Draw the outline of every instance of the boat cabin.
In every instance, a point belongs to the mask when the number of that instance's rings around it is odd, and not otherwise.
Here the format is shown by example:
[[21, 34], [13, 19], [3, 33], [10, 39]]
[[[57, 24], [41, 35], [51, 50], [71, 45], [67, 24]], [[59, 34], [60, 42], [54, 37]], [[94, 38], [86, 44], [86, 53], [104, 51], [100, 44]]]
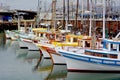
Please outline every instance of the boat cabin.
[[120, 41], [116, 40], [104, 39], [103, 40], [103, 48], [101, 49], [94, 49], [96, 50], [88, 49], [90, 50], [86, 49], [85, 51], [85, 54], [88, 55], [99, 57], [107, 58], [120, 59]]
[[53, 43], [55, 46], [59, 46], [66, 47], [64, 46], [69, 47], [78, 47], [83, 48], [92, 46], [91, 45], [91, 37], [88, 36], [78, 35], [69, 34], [65, 36], [65, 41], [61, 42], [55, 42]]
[[116, 40], [112, 40], [104, 39], [103, 42], [103, 48], [108, 50], [109, 51], [113, 51], [120, 52], [120, 41]]
[[47, 28], [34, 28], [33, 30], [35, 34], [36, 36], [37, 34], [37, 37], [41, 38], [39, 39], [45, 38], [43, 39], [48, 39], [50, 43], [54, 42], [55, 41], [60, 42], [65, 40], [65, 33], [60, 33], [59, 31], [49, 30], [48, 32]]

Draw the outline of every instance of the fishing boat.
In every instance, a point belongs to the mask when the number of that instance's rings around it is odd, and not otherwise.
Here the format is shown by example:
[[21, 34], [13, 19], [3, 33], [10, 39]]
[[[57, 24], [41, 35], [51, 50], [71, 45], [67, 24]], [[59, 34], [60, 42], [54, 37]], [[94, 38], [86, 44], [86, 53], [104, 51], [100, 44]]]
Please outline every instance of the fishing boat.
[[68, 70], [71, 71], [85, 71], [100, 72], [102, 71], [107, 72], [120, 72], [120, 53], [119, 55], [120, 51], [120, 41], [116, 40], [114, 40], [104, 39], [103, 42], [103, 48], [97, 49], [85, 49], [84, 52], [80, 51], [80, 49], [77, 50], [79, 51], [75, 50], [74, 51], [74, 52], [67, 51], [60, 49], [58, 49], [58, 52], [62, 54], [64, 57], [66, 61]]
[[14, 41], [18, 40], [18, 35], [15, 31], [11, 31], [7, 30], [5, 31], [6, 39], [10, 39]]
[[42, 49], [43, 47], [45, 51], [50, 55], [53, 65], [65, 65], [66, 67], [66, 63], [65, 60], [60, 54], [55, 51], [55, 45], [54, 47], [51, 43], [51, 46], [47, 46], [41, 45]]
[[[88, 48], [84, 47], [83, 48], [79, 47], [73, 47], [73, 45], [70, 49], [70, 47], [64, 47], [64, 46], [61, 48], [55, 49], [60, 53], [61, 53], [63, 57], [64, 57], [67, 64], [67, 67], [68, 71], [76, 71], [93, 72], [120, 72], [120, 42], [119, 38], [111, 39], [109, 39], [105, 38], [105, 9], [103, 9], [103, 16], [104, 14], [103, 21], [103, 37], [100, 41], [95, 40], [96, 36], [95, 35], [95, 29], [92, 30], [91, 43], [88, 45], [92, 45]], [[88, 41], [87, 43], [82, 41], [83, 43], [83, 45], [88, 44]], [[103, 43], [101, 47], [101, 42]]]
[[[65, 33], [59, 33], [55, 32], [57, 33], [53, 32], [51, 33], [47, 32], [45, 33], [44, 31], [44, 35], [46, 35], [46, 37], [43, 36], [43, 38], [47, 38], [47, 41], [43, 40], [45, 41], [41, 41], [41, 40], [37, 43], [33, 43], [36, 44], [39, 48], [40, 46], [43, 50], [44, 49], [45, 52], [51, 57], [52, 61], [53, 64], [56, 65], [66, 65], [66, 63], [63, 57], [58, 53], [57, 53], [55, 49], [56, 45], [58, 45], [58, 43], [60, 43], [64, 41], [63, 38], [65, 38], [65, 37], [61, 35]], [[39, 34], [43, 34], [43, 32], [41, 33], [40, 31]], [[43, 54], [44, 56], [44, 51]]]
[[[67, 65], [67, 69], [70, 70], [71, 69], [75, 69], [75, 70], [79, 68], [79, 65], [82, 65], [78, 63], [80, 61], [76, 62], [78, 61], [74, 62], [74, 58], [78, 57], [77, 58], [79, 57], [77, 56], [73, 56], [75, 55], [79, 55], [84, 53], [86, 51], [84, 50], [91, 47], [91, 38], [88, 36], [84, 37], [86, 36], [69, 35], [66, 36], [66, 41], [64, 42], [59, 43], [61, 42], [54, 43], [56, 44], [56, 45], [55, 49], [57, 53], [58, 53], [63, 56]], [[66, 60], [69, 59], [70, 58], [70, 60]]]

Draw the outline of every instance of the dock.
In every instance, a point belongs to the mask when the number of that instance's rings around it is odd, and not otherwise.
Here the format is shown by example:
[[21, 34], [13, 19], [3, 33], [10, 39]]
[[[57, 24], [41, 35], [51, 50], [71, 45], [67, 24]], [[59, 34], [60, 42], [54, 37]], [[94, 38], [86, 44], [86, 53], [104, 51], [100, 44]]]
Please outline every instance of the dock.
[[66, 65], [66, 63], [64, 57], [60, 55], [52, 54], [51, 54], [54, 66], [55, 65]]
[[39, 51], [39, 49], [35, 44], [27, 42], [21, 41], [19, 43], [20, 48], [24, 49], [28, 49], [30, 51]]

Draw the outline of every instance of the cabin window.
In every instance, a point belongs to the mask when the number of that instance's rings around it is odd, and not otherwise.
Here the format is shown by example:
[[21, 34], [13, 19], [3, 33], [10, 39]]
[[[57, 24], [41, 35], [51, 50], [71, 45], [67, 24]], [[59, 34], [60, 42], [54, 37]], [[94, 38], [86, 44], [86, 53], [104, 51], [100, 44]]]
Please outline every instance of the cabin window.
[[43, 34], [41, 34], [40, 37], [43, 37]]
[[101, 57], [104, 55], [97, 53], [96, 52], [94, 56]]
[[107, 43], [106, 42], [102, 42], [103, 44], [103, 48], [107, 49]]
[[117, 51], [117, 45], [115, 44], [113, 44], [113, 49], [112, 47], [113, 51]]
[[120, 50], [120, 43], [119, 45], [119, 52]]
[[68, 39], [68, 42], [70, 42], [70, 39]]
[[59, 38], [59, 35], [56, 35], [56, 39]]
[[77, 38], [73, 38], [73, 42], [77, 42]]
[[90, 47], [90, 42], [86, 41], [85, 42], [85, 47]]
[[103, 57], [108, 57], [107, 54], [103, 54]]
[[113, 48], [113, 44], [111, 44], [111, 50]]
[[90, 52], [85, 52], [86, 55], [92, 55], [92, 53]]
[[115, 58], [116, 60], [117, 56], [117, 55], [110, 54], [109, 57], [111, 58]]

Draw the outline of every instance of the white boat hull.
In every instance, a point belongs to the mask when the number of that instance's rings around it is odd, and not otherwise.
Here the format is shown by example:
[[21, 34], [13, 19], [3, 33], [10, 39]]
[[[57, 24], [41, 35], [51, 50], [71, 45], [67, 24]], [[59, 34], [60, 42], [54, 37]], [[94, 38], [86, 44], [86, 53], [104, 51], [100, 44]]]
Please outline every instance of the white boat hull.
[[68, 54], [66, 51], [65, 53], [61, 51], [60, 52], [64, 57], [67, 64], [67, 69], [70, 71], [81, 71], [96, 72], [104, 72], [102, 71], [107, 72], [120, 72], [120, 60], [119, 60], [112, 59], [114, 60], [110, 59], [112, 60], [106, 59], [104, 59], [102, 58], [103, 59], [92, 57], [87, 56], [86, 58], [86, 55], [73, 54], [72, 52], [72, 55], [69, 51]]
[[93, 63], [86, 62], [78, 60], [76, 60], [68, 58], [65, 57], [65, 58], [67, 65], [67, 69], [70, 71], [120, 71], [120, 66], [116, 66], [104, 65]]

